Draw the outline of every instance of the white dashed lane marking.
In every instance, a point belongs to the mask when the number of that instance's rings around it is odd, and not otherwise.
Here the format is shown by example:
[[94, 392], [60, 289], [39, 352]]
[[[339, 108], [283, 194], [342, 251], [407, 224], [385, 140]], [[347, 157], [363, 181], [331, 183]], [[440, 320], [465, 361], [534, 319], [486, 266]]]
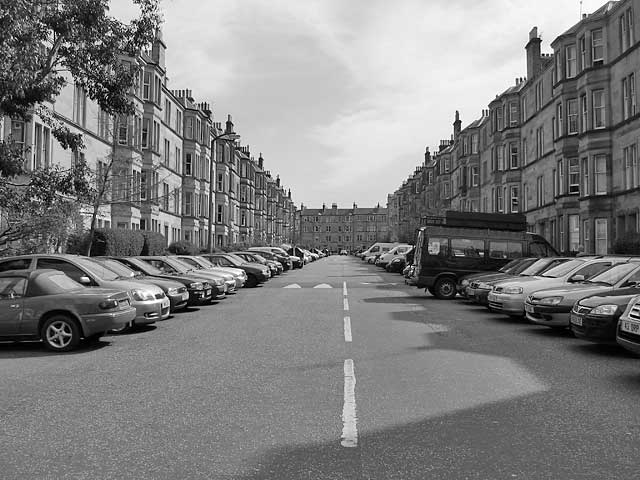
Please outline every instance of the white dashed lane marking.
[[356, 409], [355, 390], [356, 380], [355, 376], [354, 363], [352, 359], [347, 359], [344, 363], [344, 400], [342, 416], [343, 426], [341, 441], [341, 446], [349, 448], [357, 447], [358, 443], [357, 420]]

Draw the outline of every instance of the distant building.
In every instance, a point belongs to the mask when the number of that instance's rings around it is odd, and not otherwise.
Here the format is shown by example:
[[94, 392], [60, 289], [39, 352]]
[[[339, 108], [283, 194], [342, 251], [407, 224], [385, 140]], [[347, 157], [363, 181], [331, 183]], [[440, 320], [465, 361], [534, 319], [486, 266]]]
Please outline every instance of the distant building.
[[297, 244], [311, 248], [328, 249], [332, 251], [338, 251], [344, 249], [351, 251], [367, 247], [376, 242], [387, 242], [391, 240], [389, 231], [388, 210], [379, 206], [371, 208], [360, 208], [354, 203], [352, 208], [338, 208], [337, 204], [333, 203], [331, 208], [326, 208], [325, 204], [320, 208], [308, 208], [303, 205], [296, 213], [294, 240]]

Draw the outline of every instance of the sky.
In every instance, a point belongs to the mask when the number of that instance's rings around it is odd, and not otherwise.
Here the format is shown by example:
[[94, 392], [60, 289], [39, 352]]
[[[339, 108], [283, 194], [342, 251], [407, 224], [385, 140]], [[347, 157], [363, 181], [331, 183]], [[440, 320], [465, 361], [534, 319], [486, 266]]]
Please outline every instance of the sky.
[[[316, 208], [334, 203], [345, 209], [356, 203], [359, 207], [386, 206], [387, 195], [394, 192], [424, 159], [425, 146], [435, 152], [441, 140], [450, 138], [456, 109], [460, 112], [463, 128], [479, 117], [490, 101], [526, 74], [525, 48], [531, 28], [537, 25], [544, 53], [551, 53], [551, 41], [580, 20], [580, 12], [591, 13], [607, 2], [601, 0], [274, 0], [161, 0], [167, 69], [170, 89], [191, 89], [196, 101], [211, 103], [215, 121], [223, 121], [231, 114], [242, 145], [249, 145], [252, 156], [264, 155], [265, 168], [280, 176], [284, 188], [291, 189], [295, 205]], [[125, 21], [136, 11], [131, 0], [111, 0], [111, 14]]]

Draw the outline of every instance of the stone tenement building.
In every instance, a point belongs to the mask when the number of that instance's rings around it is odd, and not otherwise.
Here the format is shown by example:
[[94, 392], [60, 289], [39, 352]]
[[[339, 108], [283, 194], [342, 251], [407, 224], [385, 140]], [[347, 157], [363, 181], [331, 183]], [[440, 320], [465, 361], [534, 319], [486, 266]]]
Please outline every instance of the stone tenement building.
[[335, 252], [344, 249], [351, 251], [368, 247], [375, 242], [389, 242], [389, 237], [387, 209], [378, 206], [371, 208], [360, 208], [354, 203], [352, 208], [338, 208], [337, 204], [333, 203], [331, 208], [326, 208], [325, 204], [320, 208], [309, 209], [303, 205], [294, 213], [296, 214], [294, 241], [299, 244], [311, 248], [328, 249]]
[[68, 168], [81, 157], [99, 177], [108, 170], [110, 179], [108, 195], [99, 212], [96, 226], [147, 230], [162, 233], [168, 243], [178, 240], [187, 240], [200, 247], [207, 247], [209, 239], [209, 222], [211, 226], [213, 246], [219, 247], [237, 243], [258, 243], [278, 245], [291, 241], [294, 207], [290, 190], [286, 191], [277, 176], [275, 180], [265, 168], [262, 154], [257, 162], [251, 155], [249, 148], [220, 135], [234, 133], [230, 115], [223, 130], [220, 122], [214, 122], [214, 115], [208, 103], [195, 101], [190, 90], [169, 90], [165, 58], [166, 47], [159, 33], [150, 50], [137, 58], [122, 58], [123, 62], [141, 67], [138, 79], [129, 95], [135, 107], [135, 115], [112, 118], [103, 112], [71, 78], [54, 103], [47, 105], [54, 110], [56, 117], [74, 132], [82, 134], [87, 148], [76, 158], [62, 148], [53, 138], [49, 129], [37, 115], [28, 123], [0, 117], [0, 138], [11, 136], [24, 146], [26, 167], [29, 171], [56, 164]]
[[638, 164], [638, 141], [640, 134], [640, 113], [637, 107], [637, 75], [640, 69], [640, 45], [637, 31], [640, 18], [640, 0], [609, 1], [592, 14], [587, 15], [551, 43], [552, 53], [541, 53], [541, 40], [535, 27], [531, 30], [526, 48], [527, 78], [520, 78], [490, 102], [479, 118], [463, 129], [457, 111], [451, 138], [441, 142], [437, 152], [431, 154], [428, 149], [422, 162], [396, 192], [388, 196], [391, 239], [411, 240], [424, 215], [440, 215], [446, 210], [516, 213], [525, 213], [530, 230], [543, 235], [561, 252], [610, 253], [617, 238], [640, 231], [640, 168]]

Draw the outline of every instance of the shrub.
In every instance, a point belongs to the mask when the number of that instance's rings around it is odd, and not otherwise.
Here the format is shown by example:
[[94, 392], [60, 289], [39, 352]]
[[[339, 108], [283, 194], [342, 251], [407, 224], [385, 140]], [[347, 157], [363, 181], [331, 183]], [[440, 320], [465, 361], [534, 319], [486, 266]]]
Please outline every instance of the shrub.
[[142, 233], [138, 230], [114, 229], [96, 229], [94, 233], [93, 243], [91, 252], [91, 256], [112, 255], [133, 256], [141, 254], [144, 243], [144, 238]]
[[165, 236], [157, 232], [147, 231], [142, 231], [144, 242], [142, 250], [140, 254], [143, 255], [160, 255], [165, 253], [166, 249], [166, 241]]
[[614, 254], [640, 254], [640, 235], [636, 233], [628, 232], [614, 242], [613, 249]]
[[197, 247], [191, 243], [185, 240], [182, 240], [171, 243], [168, 247], [169, 252], [173, 254], [186, 255], [198, 255], [199, 251]]

